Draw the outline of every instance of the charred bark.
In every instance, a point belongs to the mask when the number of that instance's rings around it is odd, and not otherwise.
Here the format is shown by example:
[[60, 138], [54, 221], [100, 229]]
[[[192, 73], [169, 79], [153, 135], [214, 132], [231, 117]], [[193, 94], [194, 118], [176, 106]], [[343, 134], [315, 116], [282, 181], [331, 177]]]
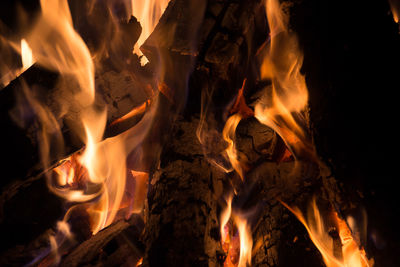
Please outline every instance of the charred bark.
[[219, 235], [217, 205], [217, 196], [222, 193], [222, 185], [223, 175], [217, 168], [210, 166], [202, 154], [202, 149], [195, 136], [198, 120], [177, 120], [172, 136], [175, 136], [162, 151], [160, 169], [154, 173], [148, 198], [144, 243], [147, 247], [144, 261], [145, 266], [173, 266], [177, 264], [181, 266], [221, 266], [223, 258], [223, 252], [219, 244]]
[[[155, 58], [158, 53], [178, 54], [189, 57], [195, 57], [195, 65], [189, 79], [187, 103], [177, 121], [173, 122], [172, 130], [162, 150], [159, 166], [154, 172], [149, 191], [146, 218], [145, 234], [143, 238], [146, 249], [143, 266], [222, 266], [225, 255], [221, 249], [218, 222], [218, 202], [223, 193], [223, 183], [227, 183], [225, 173], [210, 163], [210, 159], [204, 156], [204, 148], [196, 134], [201, 115], [206, 117], [209, 124], [221, 130], [224, 122], [224, 110], [235, 97], [244, 80], [250, 72], [252, 66], [250, 62], [266, 34], [265, 28], [261, 29], [256, 22], [266, 17], [261, 1], [249, 1], [238, 3], [227, 1], [207, 1], [198, 31], [197, 45], [188, 37], [193, 23], [190, 19], [191, 12], [186, 12], [200, 4], [199, 10], [204, 10], [201, 1], [173, 1], [169, 5], [155, 30], [143, 46], [142, 49], [149, 58]], [[211, 154], [218, 155], [227, 147], [220, 137], [215, 136]], [[166, 71], [166, 81], [176, 80], [176, 74]], [[206, 113], [200, 114], [201, 105], [211, 106]], [[175, 39], [166, 39], [173, 27], [175, 31]], [[201, 104], [202, 94], [209, 96]], [[170, 88], [175, 89], [173, 84], [169, 84]], [[185, 21], [192, 22], [186, 25]]]

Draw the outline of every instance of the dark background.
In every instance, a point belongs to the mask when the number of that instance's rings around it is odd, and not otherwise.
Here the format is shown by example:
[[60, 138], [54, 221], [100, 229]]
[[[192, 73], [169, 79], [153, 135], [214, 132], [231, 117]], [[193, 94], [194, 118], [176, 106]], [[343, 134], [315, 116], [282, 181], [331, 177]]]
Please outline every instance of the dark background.
[[[397, 153], [398, 134], [397, 129], [398, 116], [397, 108], [400, 104], [396, 94], [399, 88], [398, 78], [400, 73], [400, 43], [399, 26], [393, 21], [388, 2], [384, 0], [365, 1], [355, 0], [297, 0], [292, 8], [291, 21], [293, 30], [297, 32], [305, 55], [303, 68], [310, 93], [310, 109], [312, 126], [316, 145], [319, 154], [331, 167], [336, 177], [348, 191], [361, 198], [359, 209], [365, 208], [368, 215], [368, 249], [376, 259], [376, 266], [400, 266], [400, 262], [397, 258], [400, 252], [400, 232], [398, 224], [400, 208], [398, 203], [399, 189], [397, 185], [398, 174]], [[13, 29], [6, 34], [21, 34], [10, 8], [15, 6], [18, 1], [2, 1], [0, 8], [1, 20]], [[37, 1], [20, 1], [29, 10], [37, 6]]]
[[310, 94], [310, 112], [316, 146], [319, 154], [331, 167], [337, 179], [343, 183], [348, 192], [361, 198], [358, 210], [366, 209], [368, 216], [368, 249], [374, 256], [378, 266], [400, 266], [399, 254], [400, 248], [399, 211], [398, 162], [397, 152], [398, 134], [397, 128], [398, 118], [398, 104], [400, 49], [399, 27], [393, 20], [388, 2], [384, 0], [370, 1], [332, 1], [304, 0], [297, 3], [292, 9], [291, 25], [298, 34], [304, 53], [304, 63], [303, 68]]

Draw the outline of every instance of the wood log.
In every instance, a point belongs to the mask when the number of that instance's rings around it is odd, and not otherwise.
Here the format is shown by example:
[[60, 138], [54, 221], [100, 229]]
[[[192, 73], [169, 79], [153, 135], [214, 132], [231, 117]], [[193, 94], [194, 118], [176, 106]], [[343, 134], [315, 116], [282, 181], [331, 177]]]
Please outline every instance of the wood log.
[[[189, 79], [187, 103], [178, 120], [173, 123], [173, 129], [162, 151], [159, 168], [155, 170], [151, 183], [146, 211], [146, 223], [144, 241], [146, 248], [143, 266], [187, 266], [191, 265], [202, 266], [222, 266], [224, 255], [219, 242], [217, 202], [223, 191], [222, 184], [225, 174], [217, 168], [212, 166], [203, 154], [204, 150], [197, 138], [196, 131], [199, 123], [201, 104], [206, 104], [214, 107], [206, 115], [209, 122], [214, 121], [216, 125], [223, 123], [222, 111], [216, 108], [225, 106], [234, 99], [251, 65], [248, 59], [253, 57], [260, 42], [254, 41], [267, 33], [259, 30], [255, 24], [256, 17], [264, 14], [261, 1], [248, 1], [240, 3], [232, 3], [228, 1], [207, 1], [199, 31], [198, 46], [192, 44], [193, 22], [186, 24], [192, 13], [187, 12], [196, 5], [200, 5], [199, 1], [177, 1], [170, 3], [154, 32], [145, 43], [142, 48], [146, 56], [153, 59], [161, 50], [162, 56], [166, 53], [190, 57], [196, 57], [194, 70]], [[202, 91], [210, 95], [210, 103], [199, 103]], [[223, 142], [213, 144], [216, 154], [225, 148]], [[175, 81], [177, 73], [166, 72], [167, 81]], [[165, 39], [171, 32], [173, 28], [176, 38]], [[210, 113], [217, 111], [215, 118]], [[232, 20], [233, 16], [240, 19]], [[174, 89], [173, 84], [168, 85]]]
[[[60, 126], [65, 144], [63, 151], [54, 151], [49, 155], [50, 163], [54, 163], [82, 147], [82, 141], [71, 128], [81, 127], [76, 124], [79, 119], [79, 106], [73, 105], [76, 88], [76, 82], [55, 72], [46, 70], [36, 65], [34, 65], [13, 81], [5, 88], [0, 91], [0, 98], [1, 104], [0, 117], [5, 129], [1, 134], [1, 145], [9, 154], [5, 161], [1, 162], [2, 169], [7, 170], [6, 178], [0, 182], [1, 187], [16, 179], [22, 179], [36, 174], [42, 170], [40, 159], [40, 141], [39, 131], [43, 118], [39, 117], [38, 111], [32, 106], [32, 101], [37, 102], [46, 110], [54, 116]], [[122, 38], [120, 42], [114, 45], [112, 49], [118, 49], [119, 53], [111, 51], [109, 57], [98, 64], [102, 66], [98, 71], [95, 78], [96, 94], [96, 105], [108, 109], [107, 118], [109, 123], [129, 112], [133, 108], [141, 105], [151, 96], [151, 92], [146, 90], [151, 82], [151, 73], [139, 68], [139, 59], [126, 46], [133, 46], [141, 32], [140, 24], [135, 19], [129, 21], [121, 22], [119, 27], [122, 36], [129, 36], [129, 42]], [[124, 124], [112, 127], [104, 136], [115, 135], [125, 130], [137, 122], [137, 119]], [[136, 72], [144, 74], [142, 78], [132, 74]], [[121, 56], [125, 59], [123, 64], [115, 64], [121, 61]], [[67, 114], [64, 114], [67, 107]], [[130, 60], [127, 64], [128, 57]]]
[[[81, 149], [83, 144], [71, 127], [76, 127], [76, 122], [78, 118], [79, 107], [71, 108], [65, 116], [61, 106], [64, 102], [74, 102], [74, 81], [68, 80], [58, 73], [46, 70], [35, 64], [7, 86], [0, 91], [0, 118], [4, 129], [1, 133], [0, 143], [7, 155], [0, 163], [3, 173], [0, 183], [0, 216], [1, 234], [12, 241], [6, 243], [2, 242], [1, 251], [17, 245], [27, 243], [38, 236], [47, 229], [51, 228], [62, 214], [64, 203], [49, 191], [45, 177], [42, 161], [40, 157], [41, 145], [41, 127], [43, 119], [34, 107], [32, 102], [37, 102], [57, 119], [55, 123], [60, 125], [61, 133], [55, 133], [50, 136], [50, 142], [58, 144], [59, 139], [63, 139], [65, 146], [53, 146], [49, 153], [50, 165]], [[96, 90], [96, 105], [107, 108], [108, 114], [107, 121], [109, 125], [104, 138], [119, 134], [129, 128], [140, 120], [141, 115], [128, 119], [121, 123], [110, 125], [115, 120], [126, 114], [134, 108], [143, 105], [151, 96], [151, 90], [146, 90], [152, 84], [150, 71], [143, 69], [136, 70], [140, 66], [138, 57], [129, 52], [131, 61], [125, 64], [126, 69], [114, 68], [114, 63], [118, 61], [120, 57], [126, 54], [126, 49], [121, 49], [119, 54], [111, 53], [111, 57], [106, 59], [101, 63], [102, 67], [96, 74], [95, 80]], [[135, 42], [140, 34], [140, 26], [136, 20], [131, 20], [122, 32]], [[141, 77], [131, 74], [139, 72], [145, 75]], [[52, 203], [46, 206], [42, 203]], [[124, 27], [122, 21], [120, 26]]]
[[[40, 158], [40, 132], [38, 132], [38, 122], [34, 114], [26, 130], [19, 127], [13, 120], [7, 111], [15, 109], [15, 96], [23, 87], [16, 86], [17, 80], [0, 92], [2, 121], [6, 126], [2, 132], [1, 144], [4, 150], [8, 152], [8, 157], [1, 161], [1, 166], [4, 171], [2, 176], [0, 195], [0, 228], [3, 235], [8, 236], [14, 242], [2, 243], [8, 247], [14, 246], [18, 243], [24, 243], [51, 227], [61, 215], [64, 203], [49, 191]], [[97, 88], [101, 95], [98, 97], [97, 101], [108, 108], [109, 114], [108, 121], [111, 122], [117, 118], [129, 112], [131, 108], [142, 105], [148, 98], [147, 94], [138, 88], [142, 89], [141, 85], [133, 79], [129, 72], [122, 72], [108, 71], [96, 78]], [[72, 153], [81, 149], [83, 144], [76, 136], [72, 135], [66, 120], [59, 121], [65, 125], [62, 131], [66, 146], [62, 153], [53, 153], [50, 157], [54, 163]], [[29, 81], [30, 77], [37, 83], [43, 81], [48, 82], [56, 79], [57, 75], [53, 74], [41, 76], [45, 71], [33, 67], [23, 75]], [[109, 128], [105, 136], [113, 136], [125, 130], [136, 123], [141, 118], [140, 116]], [[50, 101], [49, 108], [56, 111], [57, 107]], [[47, 99], [52, 99], [55, 95], [49, 94]], [[50, 88], [53, 83], [43, 85]], [[53, 205], [46, 205], [42, 203], [50, 203]]]
[[[293, 174], [294, 162], [277, 162], [276, 153], [280, 151], [282, 142], [271, 130], [252, 119], [243, 120], [237, 128], [237, 149], [246, 157], [252, 168], [246, 176], [246, 183], [242, 184], [236, 174], [227, 175], [210, 163], [210, 159], [204, 156], [204, 148], [197, 139], [196, 132], [202, 116], [206, 116], [208, 124], [220, 131], [227, 116], [226, 108], [236, 96], [244, 78], [255, 76], [251, 62], [258, 47], [265, 39], [267, 31], [259, 26], [267, 23], [256, 23], [265, 20], [264, 11], [261, 1], [232, 2], [207, 0], [203, 17], [196, 13], [196, 18], [201, 18], [201, 23], [186, 25], [190, 17], [190, 3], [197, 5], [198, 1], [175, 1], [171, 2], [155, 31], [142, 48], [147, 56], [157, 63], [157, 55], [174, 60], [163, 66], [174, 73], [166, 71], [161, 79], [172, 92], [171, 96], [165, 90], [161, 96], [161, 104], [150, 135], [144, 145], [147, 159], [146, 168], [152, 169], [152, 177], [146, 210], [145, 234], [141, 238], [145, 245], [144, 266], [222, 266], [225, 256], [220, 245], [218, 214], [221, 208], [219, 201], [227, 185], [235, 187], [238, 193], [233, 206], [245, 210], [256, 206], [257, 214], [252, 219], [254, 245], [253, 266], [291, 266], [295, 265], [320, 266], [322, 261], [320, 256], [310, 241], [302, 225], [276, 199], [284, 200], [287, 204], [303, 207], [314, 193], [329, 205], [340, 207], [340, 211], [346, 213], [354, 202], [342, 197], [348, 195], [338, 184], [325, 165], [313, 162], [300, 162], [300, 172]], [[106, 232], [113, 232], [112, 227], [85, 242], [63, 260], [64, 266], [83, 264], [112, 264], [115, 258], [128, 255], [131, 251], [123, 244], [115, 253], [108, 253], [104, 259], [102, 249], [112, 242]], [[210, 155], [220, 154], [226, 146], [221, 137], [217, 136]], [[211, 107], [204, 115], [198, 102], [203, 91], [210, 96], [205, 104]], [[159, 44], [172, 28], [178, 29], [171, 41]], [[252, 92], [257, 89], [256, 81], [249, 79], [246, 92]], [[115, 230], [127, 227], [126, 222], [117, 222]], [[193, 43], [191, 37], [201, 31], [198, 42]], [[187, 98], [187, 106], [180, 105], [182, 98]], [[160, 153], [159, 167], [155, 166]], [[163, 132], [164, 136], [160, 137], [158, 132]], [[188, 88], [188, 96], [183, 92]], [[248, 95], [246, 99], [251, 99], [252, 95]]]

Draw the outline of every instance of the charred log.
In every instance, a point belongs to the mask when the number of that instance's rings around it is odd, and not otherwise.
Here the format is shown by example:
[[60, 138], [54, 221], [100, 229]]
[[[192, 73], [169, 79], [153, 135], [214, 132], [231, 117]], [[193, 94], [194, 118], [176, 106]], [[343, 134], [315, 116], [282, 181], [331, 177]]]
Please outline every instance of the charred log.
[[[200, 24], [198, 46], [194, 46], [190, 38], [193, 22], [190, 18], [190, 8], [194, 8], [203, 1], [172, 1], [168, 7], [155, 30], [143, 46], [142, 49], [149, 58], [155, 58], [158, 52], [165, 53], [177, 53], [195, 58], [195, 66], [189, 80], [187, 103], [181, 117], [173, 125], [173, 129], [162, 152], [159, 167], [154, 173], [149, 192], [144, 240], [146, 247], [144, 266], [172, 266], [177, 264], [183, 266], [222, 266], [224, 254], [220, 247], [218, 226], [217, 201], [223, 192], [224, 173], [216, 167], [212, 166], [203, 154], [204, 150], [195, 134], [202, 115], [210, 116], [208, 121], [215, 121], [215, 126], [223, 122], [222, 110], [217, 110], [216, 107], [226, 107], [230, 101], [234, 99], [251, 66], [249, 59], [253, 57], [265, 31], [260, 31], [255, 22], [263, 12], [261, 1], [250, 1], [239, 3], [208, 1]], [[213, 106], [207, 114], [200, 114], [201, 107], [199, 102], [202, 92], [210, 96], [211, 103], [201, 103]], [[214, 155], [225, 150], [225, 143], [213, 143]], [[171, 29], [176, 29], [174, 38], [168, 39]], [[167, 81], [175, 76], [167, 72]], [[219, 113], [215, 118], [211, 115], [213, 111]], [[181, 18], [176, 23], [175, 18]], [[168, 85], [174, 89], [173, 84]], [[184, 21], [190, 21], [189, 25]]]
[[[262, 125], [252, 118], [242, 120], [237, 129], [236, 141], [240, 156], [251, 166], [244, 185], [234, 173], [227, 175], [211, 163], [226, 147], [220, 136], [214, 136], [211, 151], [204, 152], [205, 146], [199, 142], [196, 132], [202, 116], [206, 117], [210, 128], [220, 132], [229, 113], [227, 108], [235, 98], [245, 78], [257, 77], [252, 62], [258, 49], [266, 38], [264, 6], [261, 1], [192, 1], [176, 0], [171, 2], [155, 31], [141, 49], [150, 60], [151, 69], [160, 64], [164, 69], [159, 72], [162, 83], [158, 84], [161, 91], [159, 109], [152, 129], [145, 143], [144, 169], [151, 169], [152, 178], [145, 213], [145, 234], [141, 235], [141, 227], [131, 227], [132, 222], [120, 221], [79, 245], [61, 261], [63, 266], [91, 265], [122, 265], [124, 259], [135, 261], [144, 256], [144, 266], [222, 266], [225, 255], [220, 244], [218, 216], [222, 206], [219, 201], [226, 187], [234, 187], [238, 193], [233, 204], [236, 208], [256, 210], [252, 221], [254, 242], [253, 266], [320, 266], [321, 258], [303, 227], [291, 213], [279, 203], [279, 199], [291, 206], [304, 207], [314, 194], [327, 206], [345, 215], [359, 199], [348, 192], [344, 192], [326, 166], [318, 162], [298, 162], [300, 168], [295, 168], [293, 158], [283, 156], [285, 149], [283, 142], [272, 130]], [[6, 207], [3, 215], [7, 226], [19, 220], [31, 220], [41, 215], [21, 217], [14, 221], [10, 213], [19, 197], [25, 201], [33, 200], [35, 192], [43, 192], [45, 200], [54, 202], [54, 207], [47, 206], [47, 211], [53, 214], [48, 223], [35, 230], [36, 234], [49, 228], [59, 213], [61, 203], [49, 195], [42, 180], [33, 179], [26, 183], [17, 184], [16, 190], [9, 194], [3, 194], [0, 203]], [[131, 86], [121, 82], [124, 74], [117, 71], [112, 61], [109, 70], [97, 78], [98, 89], [107, 93], [112, 88], [122, 88], [118, 97], [110, 96], [102, 100], [110, 105], [111, 114], [122, 111], [127, 104], [118, 105], [127, 99], [123, 95]], [[312, 123], [317, 122], [314, 134], [320, 144], [324, 128], [319, 117], [325, 112], [314, 111], [311, 117]], [[261, 82], [249, 78], [245, 88], [246, 99], [250, 104]], [[310, 107], [321, 108], [315, 101], [316, 97], [312, 95]], [[131, 242], [140, 238], [144, 244], [138, 242], [132, 249]], [[129, 243], [124, 235], [128, 228], [134, 233], [128, 234]], [[332, 232], [332, 242], [337, 242], [337, 233]], [[34, 191], [27, 194], [22, 190], [24, 186]], [[300, 19], [303, 4], [293, 6], [300, 11]], [[205, 104], [209, 107], [205, 113], [201, 112]], [[204, 102], [199, 106], [199, 100], [203, 97]], [[111, 135], [121, 131], [114, 129]], [[34, 188], [39, 180], [42, 184]], [[135, 150], [130, 157], [136, 157]]]

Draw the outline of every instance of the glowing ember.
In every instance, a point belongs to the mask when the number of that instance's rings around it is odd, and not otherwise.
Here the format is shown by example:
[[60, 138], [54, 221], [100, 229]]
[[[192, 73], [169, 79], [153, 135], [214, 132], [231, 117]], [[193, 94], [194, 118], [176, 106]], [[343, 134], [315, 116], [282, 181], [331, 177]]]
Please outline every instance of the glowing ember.
[[120, 123], [138, 115], [143, 114], [146, 110], [147, 108], [150, 104], [150, 100], [148, 100], [141, 105], [132, 109], [132, 110], [120, 118], [117, 119], [113, 121], [110, 125], [110, 126], [113, 125]]

